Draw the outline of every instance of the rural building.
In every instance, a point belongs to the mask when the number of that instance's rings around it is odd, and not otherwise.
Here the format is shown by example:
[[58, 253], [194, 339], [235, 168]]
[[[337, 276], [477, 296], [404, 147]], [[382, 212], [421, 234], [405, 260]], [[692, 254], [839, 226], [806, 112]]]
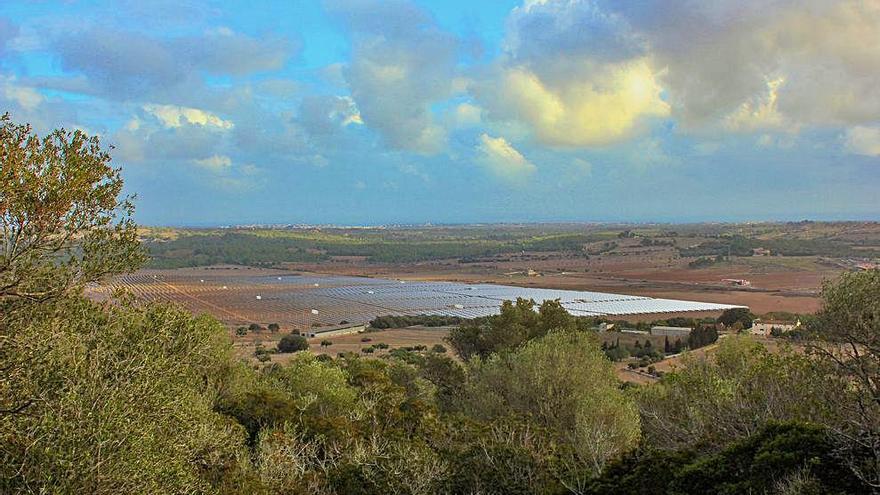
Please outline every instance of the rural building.
[[755, 256], [770, 256], [772, 252], [768, 249], [761, 247], [757, 247], [759, 248], [753, 248], [752, 252], [754, 257]]
[[722, 279], [722, 283], [723, 282], [729, 285], [745, 287], [751, 286], [751, 282], [749, 280], [745, 279]]
[[608, 332], [613, 330], [615, 326], [614, 323], [610, 323], [605, 322], [601, 323], [597, 326], [591, 327], [592, 330], [602, 333], [603, 332]]
[[655, 336], [682, 337], [688, 337], [693, 329], [686, 327], [657, 326], [653, 326], [650, 331], [650, 335]]
[[330, 337], [335, 336], [353, 334], [363, 332], [365, 329], [365, 324], [350, 324], [346, 325], [318, 328], [314, 328], [301, 332], [301, 335], [310, 338]]
[[770, 336], [774, 328], [780, 331], [785, 332], [793, 330], [801, 326], [800, 319], [794, 322], [790, 321], [776, 320], [762, 320], [758, 319], [753, 321], [752, 327], [749, 330], [750, 333], [757, 335]]

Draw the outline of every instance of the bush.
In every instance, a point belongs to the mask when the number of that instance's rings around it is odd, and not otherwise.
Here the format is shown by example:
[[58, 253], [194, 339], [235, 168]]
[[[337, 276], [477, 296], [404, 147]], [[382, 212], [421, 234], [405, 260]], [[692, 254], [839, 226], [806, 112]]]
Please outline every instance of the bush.
[[309, 347], [309, 343], [305, 337], [298, 335], [291, 334], [283, 337], [277, 345], [278, 351], [282, 353], [289, 353], [307, 350]]
[[247, 327], [245, 327], [241, 326], [243, 327], [238, 327], [236, 330], [236, 335], [239, 336], [243, 336], [247, 335], [248, 331]]
[[268, 325], [268, 330], [272, 333], [277, 333], [279, 330], [280, 332], [280, 325], [277, 323], [272, 323]]
[[332, 341], [328, 340], [322, 340], [320, 343], [321, 347], [327, 347], [332, 345], [333, 343]]
[[373, 346], [368, 346], [370, 347], [365, 347], [361, 349], [362, 352], [366, 354], [370, 354], [374, 353], [375, 350]]
[[431, 349], [433, 353], [438, 353], [442, 354], [447, 352], [447, 350], [443, 345], [439, 344], [435, 344]]

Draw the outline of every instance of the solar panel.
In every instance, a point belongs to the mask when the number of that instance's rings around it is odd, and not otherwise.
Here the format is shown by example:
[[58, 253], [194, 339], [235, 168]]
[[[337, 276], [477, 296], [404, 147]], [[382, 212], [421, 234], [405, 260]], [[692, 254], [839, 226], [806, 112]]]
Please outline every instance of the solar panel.
[[401, 282], [396, 280], [326, 275], [285, 275], [233, 277], [209, 274], [175, 276], [167, 273], [141, 273], [120, 277], [119, 283], [133, 285], [142, 297], [153, 299], [165, 297], [172, 284], [186, 285], [180, 291], [185, 292], [190, 303], [197, 305], [199, 310], [208, 310], [229, 301], [229, 297], [239, 293], [277, 319], [282, 315], [301, 315], [315, 308], [319, 313], [308, 317], [309, 321], [324, 324], [337, 324], [343, 320], [356, 323], [366, 322], [380, 315], [440, 315], [472, 318], [498, 314], [502, 301], [520, 298], [531, 299], [539, 304], [547, 300], [559, 300], [563, 307], [576, 316], [618, 316], [657, 313], [678, 313], [694, 311], [718, 311], [740, 306], [599, 292], [517, 287], [491, 284], [470, 284], [450, 282]]

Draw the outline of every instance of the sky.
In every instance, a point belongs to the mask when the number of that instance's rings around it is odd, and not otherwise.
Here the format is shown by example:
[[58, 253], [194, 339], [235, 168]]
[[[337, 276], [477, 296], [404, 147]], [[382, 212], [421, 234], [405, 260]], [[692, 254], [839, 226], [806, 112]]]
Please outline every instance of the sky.
[[44, 133], [59, 126], [100, 136], [122, 171], [128, 194], [136, 194], [136, 220], [143, 224], [199, 226], [262, 223], [354, 224], [585, 221], [657, 222], [880, 219], [880, 3], [876, 0], [568, 0], [483, 1], [337, 0], [3, 0], [0, 4], [0, 110]]

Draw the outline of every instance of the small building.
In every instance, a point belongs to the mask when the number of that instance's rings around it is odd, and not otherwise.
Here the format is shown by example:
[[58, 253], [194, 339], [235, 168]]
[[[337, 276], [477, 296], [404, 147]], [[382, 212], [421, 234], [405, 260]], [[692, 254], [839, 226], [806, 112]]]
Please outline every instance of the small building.
[[751, 286], [751, 282], [746, 279], [722, 279], [722, 282], [726, 283], [726, 284], [734, 286], [747, 287]]
[[317, 338], [337, 336], [360, 333], [365, 331], [365, 324], [349, 324], [337, 326], [312, 328], [301, 332], [301, 335], [308, 338]]
[[692, 328], [688, 327], [657, 326], [653, 326], [650, 331], [651, 336], [683, 337], [689, 336], [692, 331]]
[[867, 271], [876, 270], [880, 267], [877, 263], [867, 262], [860, 262], [854, 265], [857, 271]]
[[755, 335], [770, 336], [775, 328], [778, 332], [787, 332], [795, 329], [801, 326], [800, 320], [795, 321], [771, 320], [763, 320], [757, 319], [753, 321], [752, 326], [748, 332]]
[[753, 256], [770, 256], [772, 252], [768, 249], [761, 247], [757, 247], [759, 248], [753, 248], [752, 251]]
[[613, 331], [615, 327], [615, 323], [602, 322], [604, 323], [601, 323], [597, 326], [592, 327], [591, 329], [600, 333]]

